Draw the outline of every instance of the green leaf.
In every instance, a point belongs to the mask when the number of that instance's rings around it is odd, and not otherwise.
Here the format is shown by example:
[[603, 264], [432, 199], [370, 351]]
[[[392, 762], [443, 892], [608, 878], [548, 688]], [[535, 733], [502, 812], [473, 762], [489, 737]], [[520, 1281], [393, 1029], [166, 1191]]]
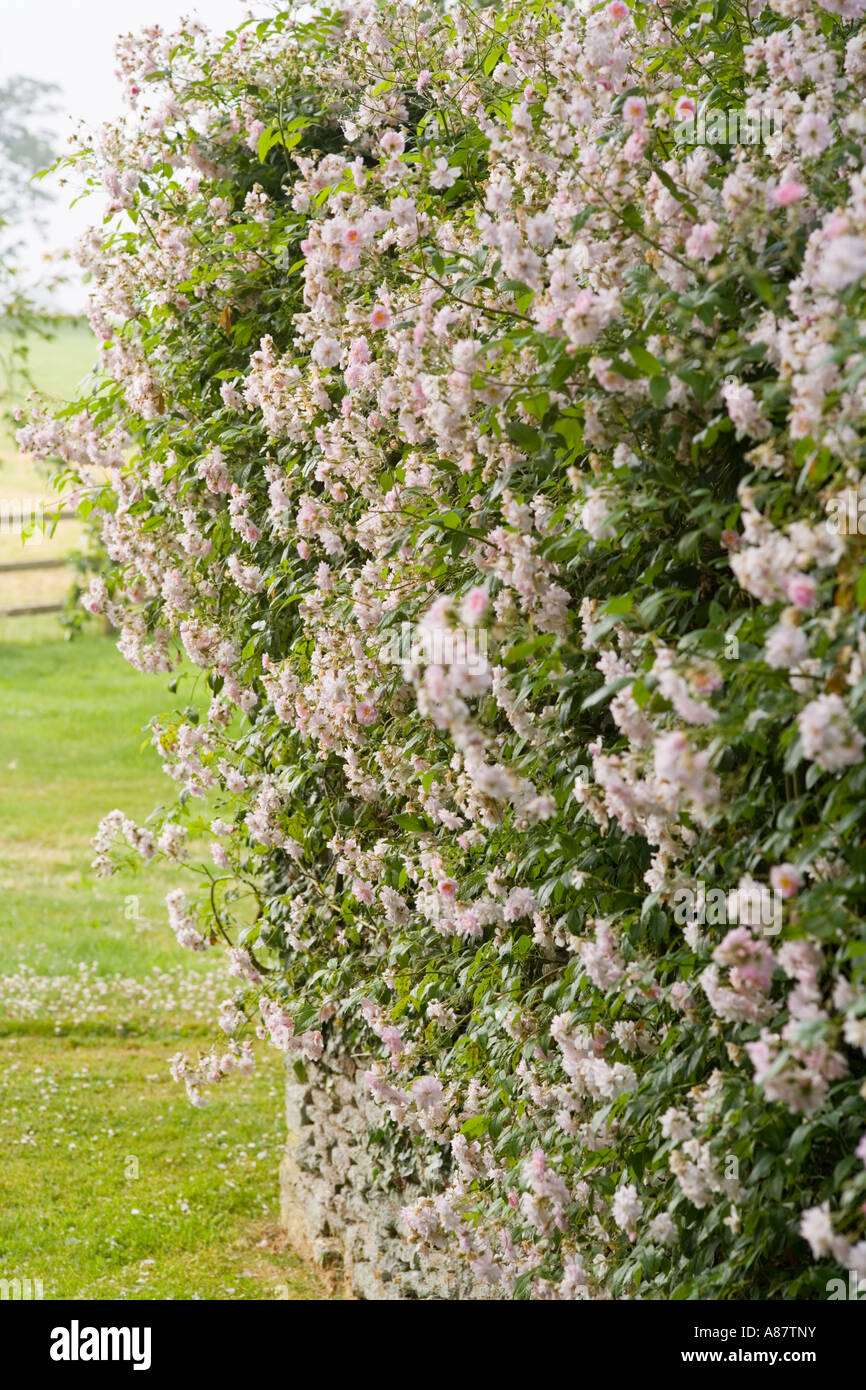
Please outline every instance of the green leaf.
[[569, 448], [574, 449], [579, 448], [583, 440], [583, 434], [581, 422], [577, 417], [562, 415], [553, 426], [554, 431], [562, 436]]
[[461, 1132], [467, 1139], [472, 1140], [478, 1139], [488, 1131], [488, 1117], [483, 1115], [471, 1116], [461, 1127]]
[[758, 271], [748, 272], [747, 278], [752, 287], [764, 303], [774, 307], [776, 303], [776, 288], [765, 273]]
[[603, 686], [584, 699], [581, 705], [581, 709], [588, 709], [610, 698], [625, 686], [633, 682], [634, 678], [631, 674], [619, 677]]
[[631, 612], [633, 607], [633, 598], [632, 594], [626, 594], [613, 597], [606, 602], [601, 610], [602, 614], [623, 615]]
[[260, 163], [264, 163], [270, 149], [276, 144], [281, 143], [281, 137], [278, 131], [272, 123], [260, 135], [257, 146], [257, 157]]
[[636, 232], [641, 232], [643, 229], [643, 219], [639, 210], [634, 204], [628, 203], [622, 210], [621, 214], [622, 220], [628, 228]]
[[664, 369], [658, 359], [643, 346], [638, 344], [632, 344], [629, 348], [630, 355], [637, 366], [646, 374], [653, 377], [662, 375]]
[[541, 435], [536, 429], [518, 421], [510, 421], [506, 426], [506, 433], [509, 439], [520, 446], [520, 448], [528, 452], [536, 452], [541, 446]]

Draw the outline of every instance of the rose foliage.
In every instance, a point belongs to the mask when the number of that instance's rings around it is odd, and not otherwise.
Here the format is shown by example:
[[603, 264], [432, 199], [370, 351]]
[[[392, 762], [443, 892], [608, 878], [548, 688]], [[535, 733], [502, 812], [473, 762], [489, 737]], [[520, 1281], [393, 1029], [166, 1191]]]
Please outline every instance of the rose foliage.
[[[234, 1065], [248, 1066], [255, 1029], [302, 1067], [327, 1044], [370, 1055], [382, 1172], [421, 1178], [426, 1195], [403, 1211], [408, 1240], [461, 1250], [474, 1274], [514, 1298], [824, 1298], [828, 1279], [866, 1273], [866, 758], [866, 579], [859, 511], [866, 513], [866, 35], [863, 0], [809, 0], [420, 6], [371, 0], [304, 19], [287, 12], [216, 39], [193, 25], [123, 40], [118, 59], [130, 111], [72, 157], [109, 199], [103, 223], [82, 244], [105, 373], [90, 395], [24, 426], [24, 446], [64, 461], [99, 523], [110, 563], [85, 600], [120, 629], [119, 650], [140, 671], [172, 671], [179, 704], [152, 732], [180, 795], [145, 827], [114, 811], [95, 839], [104, 870], [134, 856], [185, 859], [189, 834], [209, 834], [214, 858], [197, 891], [170, 893], [169, 917], [183, 947], [226, 943], [238, 985], [210, 1055], [174, 1061], [194, 1100]], [[709, 109], [774, 114], [760, 139], [690, 141], [680, 122]]]

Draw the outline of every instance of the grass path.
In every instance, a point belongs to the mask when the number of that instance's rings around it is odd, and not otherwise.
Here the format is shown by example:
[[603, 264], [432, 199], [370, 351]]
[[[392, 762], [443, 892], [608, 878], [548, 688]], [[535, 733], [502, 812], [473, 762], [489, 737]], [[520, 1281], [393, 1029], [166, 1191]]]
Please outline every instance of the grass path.
[[319, 1277], [288, 1250], [276, 1229], [278, 1167], [283, 1137], [280, 1058], [262, 1047], [255, 1076], [222, 1082], [206, 1109], [193, 1109], [167, 1073], [172, 1052], [209, 1045], [215, 1003], [227, 993], [219, 960], [180, 952], [165, 922], [162, 898], [178, 877], [163, 870], [96, 880], [90, 873], [90, 838], [101, 815], [116, 806], [141, 819], [165, 794], [167, 784], [155, 754], [138, 730], [167, 701], [162, 680], [139, 676], [124, 665], [111, 640], [93, 636], [66, 643], [52, 618], [10, 640], [16, 619], [5, 624], [0, 647], [0, 1037], [0, 1278], [41, 1279], [45, 1298], [323, 1298]]

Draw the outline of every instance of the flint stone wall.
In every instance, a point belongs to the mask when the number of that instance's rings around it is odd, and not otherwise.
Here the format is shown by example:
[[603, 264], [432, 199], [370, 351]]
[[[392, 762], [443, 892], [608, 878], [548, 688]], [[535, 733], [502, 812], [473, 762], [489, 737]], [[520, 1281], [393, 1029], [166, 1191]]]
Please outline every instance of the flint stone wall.
[[[489, 1287], [475, 1288], [465, 1262], [452, 1251], [421, 1252], [406, 1240], [399, 1210], [425, 1192], [436, 1191], [436, 1184], [423, 1186], [417, 1171], [415, 1181], [385, 1171], [381, 1152], [370, 1148], [370, 1133], [382, 1128], [382, 1115], [362, 1077], [371, 1063], [331, 1051], [316, 1063], [305, 1063], [306, 1081], [299, 1081], [290, 1063], [287, 1067], [286, 1095], [287, 1147], [280, 1171], [282, 1222], [292, 1243], [325, 1270], [335, 1291], [346, 1297], [368, 1300], [428, 1299], [457, 1300], [491, 1297]], [[430, 1145], [430, 1173], [439, 1168], [439, 1154]]]

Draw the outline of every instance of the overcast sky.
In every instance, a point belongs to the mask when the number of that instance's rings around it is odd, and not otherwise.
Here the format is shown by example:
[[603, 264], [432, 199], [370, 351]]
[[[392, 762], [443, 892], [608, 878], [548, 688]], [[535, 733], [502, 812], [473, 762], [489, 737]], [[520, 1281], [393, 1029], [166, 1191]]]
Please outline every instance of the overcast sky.
[[[62, 89], [64, 112], [57, 120], [58, 153], [66, 147], [66, 138], [80, 119], [95, 127], [120, 109], [120, 87], [114, 76], [114, 42], [117, 36], [155, 23], [171, 30], [183, 16], [194, 14], [212, 29], [221, 30], [233, 27], [251, 11], [258, 15], [269, 13], [274, 6], [254, 0], [111, 0], [0, 0], [3, 34], [0, 50], [0, 80], [18, 74], [55, 83]], [[62, 190], [55, 207], [48, 212], [49, 227], [44, 241], [27, 228], [22, 229], [28, 267], [37, 267], [46, 248], [66, 247], [102, 211], [98, 197], [67, 208], [68, 194]], [[64, 292], [62, 307], [70, 311], [83, 306], [84, 292], [77, 287]]]

